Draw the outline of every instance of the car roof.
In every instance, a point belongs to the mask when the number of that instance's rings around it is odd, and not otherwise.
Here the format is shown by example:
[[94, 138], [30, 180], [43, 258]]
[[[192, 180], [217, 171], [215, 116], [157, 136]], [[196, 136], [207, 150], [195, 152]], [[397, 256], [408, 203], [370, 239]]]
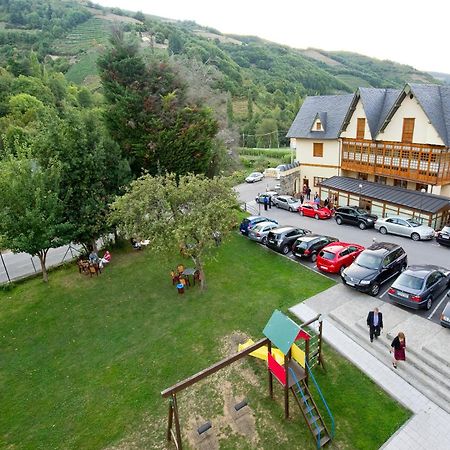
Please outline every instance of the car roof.
[[336, 239], [331, 237], [330, 236], [318, 234], [308, 234], [304, 236], [303, 236], [297, 239], [300, 240], [308, 242], [317, 238], [324, 237], [334, 239]]
[[445, 272], [449, 272], [444, 268], [439, 266], [431, 265], [411, 265], [413, 266], [408, 266], [408, 268], [403, 272], [405, 273], [413, 275], [420, 275], [425, 276], [430, 273], [437, 270], [440, 271]]
[[281, 233], [292, 230], [293, 229], [297, 229], [298, 227], [291, 226], [289, 225], [284, 225], [286, 226], [282, 226], [275, 228], [272, 230], [271, 231], [275, 233]]
[[274, 225], [276, 228], [277, 226], [278, 225], [271, 221], [262, 221], [264, 222], [260, 222], [255, 225], [255, 227], [259, 227], [269, 225]]
[[397, 244], [388, 242], [374, 242], [373, 244], [368, 247], [367, 247], [365, 251], [370, 251], [375, 253], [384, 254], [396, 249], [400, 248], [402, 247]]
[[300, 201], [298, 200], [300, 199], [295, 199], [296, 198], [290, 195], [279, 195], [278, 198], [293, 198], [296, 200]]
[[329, 244], [323, 249], [326, 250], [332, 250], [338, 252], [345, 248], [352, 246], [362, 247], [362, 246], [358, 244], [354, 244], [342, 242], [334, 242]]

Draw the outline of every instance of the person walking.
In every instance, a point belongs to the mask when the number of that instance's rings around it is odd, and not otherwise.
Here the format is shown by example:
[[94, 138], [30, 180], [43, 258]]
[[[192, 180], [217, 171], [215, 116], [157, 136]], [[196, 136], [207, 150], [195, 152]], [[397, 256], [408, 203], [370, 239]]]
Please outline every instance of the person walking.
[[406, 350], [406, 341], [405, 336], [403, 332], [399, 332], [397, 336], [392, 340], [390, 352], [393, 356], [392, 363], [394, 368], [397, 368], [398, 361], [405, 361], [406, 359], [405, 348]]
[[266, 194], [264, 197], [263, 203], [264, 201], [264, 210], [267, 211], [268, 209], [268, 198]]
[[270, 210], [272, 207], [272, 197], [271, 194], [268, 198], [268, 206]]
[[304, 193], [300, 193], [300, 201], [302, 205], [303, 203], [305, 198], [303, 194]]
[[378, 308], [374, 308], [374, 310], [369, 312], [367, 318], [367, 324], [369, 328], [369, 332], [370, 342], [373, 342], [374, 336], [376, 340], [380, 336], [381, 330], [383, 327], [383, 318], [381, 313]]
[[306, 194], [307, 201], [308, 200], [310, 200], [311, 192], [311, 188], [307, 187]]

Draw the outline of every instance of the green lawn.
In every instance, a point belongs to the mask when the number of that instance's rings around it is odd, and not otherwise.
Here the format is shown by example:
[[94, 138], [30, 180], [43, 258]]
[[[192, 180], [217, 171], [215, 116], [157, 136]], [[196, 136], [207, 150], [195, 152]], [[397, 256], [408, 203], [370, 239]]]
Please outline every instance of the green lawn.
[[[169, 271], [180, 259], [162, 260], [149, 252], [113, 252], [113, 261], [99, 278], [91, 278], [79, 274], [74, 266], [50, 273], [50, 285], [45, 285], [38, 279], [28, 280], [9, 292], [0, 292], [0, 448], [17, 449], [35, 449], [64, 448], [92, 449], [121, 444], [120, 448], [165, 448], [165, 429], [168, 403], [160, 395], [161, 390], [217, 361], [236, 349], [239, 336], [262, 337], [262, 329], [275, 308], [286, 311], [288, 307], [330, 286], [331, 281], [236, 235], [207, 263], [208, 291], [201, 294], [197, 287], [188, 290], [184, 296], [178, 295], [170, 280]], [[315, 449], [314, 443], [292, 402], [293, 420], [283, 421], [282, 390], [275, 385], [275, 403], [267, 398], [267, 374], [262, 361], [249, 358], [179, 394], [184, 444], [189, 442], [189, 432], [204, 419], [210, 419], [221, 435], [220, 448]], [[316, 373], [335, 416], [338, 435], [330, 448], [377, 449], [409, 417], [409, 413], [389, 398], [353, 366], [326, 347], [328, 374]], [[227, 425], [224, 405], [243, 397], [248, 398], [254, 418], [246, 437]]]

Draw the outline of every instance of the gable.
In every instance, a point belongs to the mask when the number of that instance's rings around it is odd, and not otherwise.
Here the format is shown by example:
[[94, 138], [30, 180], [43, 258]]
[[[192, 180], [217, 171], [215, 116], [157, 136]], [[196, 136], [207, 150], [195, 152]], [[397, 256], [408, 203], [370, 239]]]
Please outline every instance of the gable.
[[349, 121], [344, 132], [343, 130], [340, 135], [341, 138], [356, 138], [357, 134], [358, 123], [358, 119], [365, 118], [365, 126], [364, 139], [372, 139], [370, 131], [366, 114], [362, 103], [361, 98], [359, 98]]
[[399, 105], [395, 110], [387, 123], [384, 124], [382, 129], [375, 138], [379, 140], [399, 142], [402, 142], [403, 119], [414, 118], [414, 123], [413, 142], [418, 143], [436, 145], [445, 145], [445, 143], [432, 123], [414, 94], [411, 92], [406, 94]]

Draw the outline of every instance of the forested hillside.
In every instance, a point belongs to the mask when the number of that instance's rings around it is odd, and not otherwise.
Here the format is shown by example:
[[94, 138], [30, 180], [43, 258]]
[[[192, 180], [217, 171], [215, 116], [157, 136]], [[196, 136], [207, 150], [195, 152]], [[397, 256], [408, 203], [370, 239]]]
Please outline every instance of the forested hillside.
[[310, 95], [352, 92], [359, 86], [388, 87], [400, 87], [406, 82], [437, 82], [431, 75], [390, 61], [382, 61], [349, 52], [331, 52], [315, 49], [300, 50], [248, 36], [227, 36], [214, 29], [202, 27], [191, 21], [180, 22], [112, 8], [104, 8], [88, 1], [26, 0], [0, 0], [0, 64], [15, 75], [30, 75], [33, 71], [33, 61], [43, 62], [54, 70], [63, 72], [69, 81], [85, 85], [94, 91], [100, 87], [96, 61], [108, 42], [111, 27], [119, 23], [127, 34], [134, 34], [140, 42], [143, 53], [149, 55], [154, 54], [173, 59], [188, 58], [215, 69], [214, 88], [228, 95], [229, 101], [227, 112], [229, 126], [238, 130], [246, 145], [275, 145], [279, 142], [286, 144], [284, 136], [305, 96]]

